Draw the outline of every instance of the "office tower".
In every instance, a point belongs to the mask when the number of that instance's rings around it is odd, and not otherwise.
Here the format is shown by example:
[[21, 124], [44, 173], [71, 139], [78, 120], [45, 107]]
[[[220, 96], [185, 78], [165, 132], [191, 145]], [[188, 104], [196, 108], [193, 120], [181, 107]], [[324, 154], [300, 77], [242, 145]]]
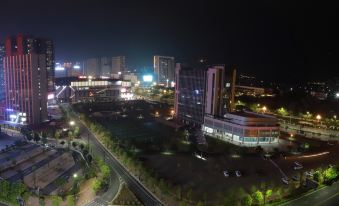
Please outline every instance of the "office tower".
[[31, 54], [45, 54], [46, 57], [45, 62], [46, 60], [46, 67], [47, 71], [46, 76], [47, 80], [46, 82], [48, 85], [48, 92], [53, 92], [55, 88], [54, 87], [54, 76], [55, 70], [54, 65], [55, 67], [54, 52], [54, 45], [52, 40], [43, 38], [37, 38], [29, 36], [24, 36], [22, 33], [17, 36], [21, 38], [20, 42], [21, 48], [19, 48], [15, 41], [12, 41], [11, 49], [15, 49], [16, 45], [18, 48], [18, 50], [22, 50], [24, 53]]
[[189, 124], [198, 126], [203, 123], [205, 106], [205, 100], [206, 70], [203, 68], [188, 67], [181, 64], [176, 64], [175, 75], [175, 112], [177, 120], [185, 124]]
[[103, 76], [110, 77], [112, 72], [112, 65], [111, 58], [105, 57], [101, 57], [100, 61], [101, 69], [101, 76]]
[[4, 69], [6, 100], [6, 118], [11, 121], [24, 124], [38, 124], [46, 120], [47, 120], [47, 83], [46, 54], [38, 54], [31, 50], [28, 53], [26, 41], [23, 35], [18, 35], [16, 41], [8, 37], [6, 40], [5, 45]]
[[101, 71], [100, 67], [101, 67], [100, 63], [100, 59], [98, 58], [91, 58], [86, 60], [85, 61], [84, 65], [85, 69], [84, 67], [85, 70], [85, 74], [88, 76], [95, 76], [93, 77], [101, 76]]
[[174, 57], [160, 56], [154, 56], [154, 73], [156, 77], [158, 85], [159, 84], [164, 84], [165, 86], [169, 86], [172, 81], [174, 81], [175, 69], [175, 62]]
[[0, 44], [0, 101], [4, 100], [5, 96], [4, 88], [5, 88], [4, 76], [3, 59], [5, 55], [5, 48], [3, 44]]
[[223, 103], [224, 105], [223, 99], [224, 101], [223, 95], [224, 97], [225, 67], [223, 66], [216, 66], [209, 68], [207, 72], [206, 89], [206, 102], [205, 113], [208, 114], [215, 116], [222, 116], [224, 112], [223, 110], [224, 108]]
[[128, 72], [126, 70], [126, 61], [125, 56], [115, 56], [117, 57], [112, 57], [112, 74], [119, 74], [120, 71], [120, 73], [124, 73]]
[[38, 54], [45, 54], [46, 58], [46, 69], [47, 73], [46, 73], [48, 89], [48, 92], [54, 92], [55, 88], [55, 75], [54, 77], [55, 71], [55, 65], [54, 46], [53, 41], [49, 39], [41, 38], [29, 37], [25, 37], [24, 40], [24, 51], [25, 51], [29, 54], [33, 53]]
[[235, 82], [236, 80], [236, 69], [231, 70], [227, 70], [222, 64], [218, 66], [214, 66], [209, 68], [207, 72], [206, 83], [206, 104], [205, 113], [210, 115], [223, 117], [226, 113], [234, 111]]

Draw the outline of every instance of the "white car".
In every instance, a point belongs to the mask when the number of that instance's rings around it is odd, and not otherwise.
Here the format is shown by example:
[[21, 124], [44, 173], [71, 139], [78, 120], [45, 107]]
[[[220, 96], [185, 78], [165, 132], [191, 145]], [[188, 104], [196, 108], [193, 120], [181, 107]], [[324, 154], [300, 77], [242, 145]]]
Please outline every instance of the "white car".
[[241, 172], [238, 170], [236, 170], [235, 173], [237, 177], [241, 177]]
[[227, 170], [226, 170], [224, 171], [223, 172], [223, 173], [225, 177], [229, 177], [229, 174]]
[[282, 182], [287, 185], [289, 184], [289, 182], [288, 178], [281, 178]]
[[305, 174], [307, 177], [313, 177], [313, 174], [310, 172], [306, 171]]
[[301, 166], [302, 168], [302, 166], [299, 162], [295, 161], [294, 164], [297, 166]]
[[294, 170], [298, 170], [303, 168], [303, 166], [301, 165], [296, 165], [298, 166], [294, 166]]

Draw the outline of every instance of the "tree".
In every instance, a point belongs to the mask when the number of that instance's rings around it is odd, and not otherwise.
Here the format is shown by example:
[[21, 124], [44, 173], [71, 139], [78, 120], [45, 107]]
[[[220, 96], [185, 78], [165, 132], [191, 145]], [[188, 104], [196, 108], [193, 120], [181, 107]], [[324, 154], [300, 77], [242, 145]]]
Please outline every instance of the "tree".
[[60, 139], [61, 135], [61, 132], [59, 131], [57, 131], [54, 136], [56, 140], [57, 139]]
[[197, 206], [204, 206], [204, 203], [201, 201], [200, 200], [197, 204]]
[[67, 198], [67, 206], [75, 206], [75, 199], [73, 195], [68, 195]]
[[59, 206], [61, 202], [61, 198], [58, 196], [53, 196], [52, 199], [52, 206]]
[[323, 175], [320, 171], [316, 171], [313, 176], [313, 179], [319, 183], [320, 186], [324, 181], [324, 177]]
[[179, 186], [177, 186], [176, 191], [176, 195], [179, 200], [181, 200], [182, 196], [181, 198], [181, 187]]
[[253, 199], [255, 200], [256, 204], [261, 205], [263, 203], [264, 197], [261, 191], [257, 190], [259, 191], [256, 191], [253, 195]]
[[269, 201], [271, 196], [272, 196], [273, 192], [271, 189], [267, 189], [269, 190], [266, 190], [265, 195], [265, 204], [267, 200], [268, 201]]
[[326, 181], [330, 181], [337, 177], [337, 172], [335, 168], [333, 167], [329, 167], [328, 169], [324, 170], [323, 174], [324, 176], [324, 180]]
[[186, 196], [186, 197], [190, 202], [192, 199], [192, 189], [191, 188], [187, 191]]
[[243, 205], [246, 206], [251, 206], [253, 203], [253, 197], [252, 199], [251, 195], [248, 194], [244, 197], [243, 201]]

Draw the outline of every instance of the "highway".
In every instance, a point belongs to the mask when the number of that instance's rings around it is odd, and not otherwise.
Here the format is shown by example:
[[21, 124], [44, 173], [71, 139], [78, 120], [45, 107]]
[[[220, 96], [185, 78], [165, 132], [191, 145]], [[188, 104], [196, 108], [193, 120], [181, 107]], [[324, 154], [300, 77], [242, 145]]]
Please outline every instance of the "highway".
[[109, 151], [104, 147], [88, 129], [77, 117], [74, 118], [78, 120], [76, 123], [79, 127], [81, 133], [83, 137], [88, 137], [90, 148], [96, 155], [100, 155], [105, 158], [106, 163], [108, 163], [114, 170], [124, 181], [128, 186], [129, 188], [144, 205], [151, 206], [163, 205], [160, 200], [159, 200], [139, 182], [135, 177], [131, 175]]
[[281, 206], [312, 206], [338, 206], [339, 204], [339, 182], [337, 182], [333, 184], [333, 185], [325, 187], [315, 191], [306, 194], [293, 200], [287, 202], [280, 205]]

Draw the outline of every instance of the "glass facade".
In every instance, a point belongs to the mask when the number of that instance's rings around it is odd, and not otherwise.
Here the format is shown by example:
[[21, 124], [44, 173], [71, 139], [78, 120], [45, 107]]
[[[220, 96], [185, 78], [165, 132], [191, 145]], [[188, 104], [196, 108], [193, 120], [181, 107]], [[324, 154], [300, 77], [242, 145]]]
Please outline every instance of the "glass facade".
[[177, 113], [177, 117], [179, 120], [186, 121], [190, 123], [194, 123], [199, 125], [203, 124], [204, 117], [205, 99], [205, 87], [206, 73], [204, 69], [181, 67], [178, 72], [179, 73], [176, 77], [176, 91], [177, 95], [176, 97]]
[[232, 124], [231, 122], [216, 120], [218, 119], [205, 118], [204, 124], [202, 128], [203, 132], [208, 135], [225, 141], [229, 141], [236, 142], [244, 144], [253, 145], [272, 143], [278, 142], [279, 132], [279, 126], [264, 127], [248, 126], [244, 126], [236, 124]]

